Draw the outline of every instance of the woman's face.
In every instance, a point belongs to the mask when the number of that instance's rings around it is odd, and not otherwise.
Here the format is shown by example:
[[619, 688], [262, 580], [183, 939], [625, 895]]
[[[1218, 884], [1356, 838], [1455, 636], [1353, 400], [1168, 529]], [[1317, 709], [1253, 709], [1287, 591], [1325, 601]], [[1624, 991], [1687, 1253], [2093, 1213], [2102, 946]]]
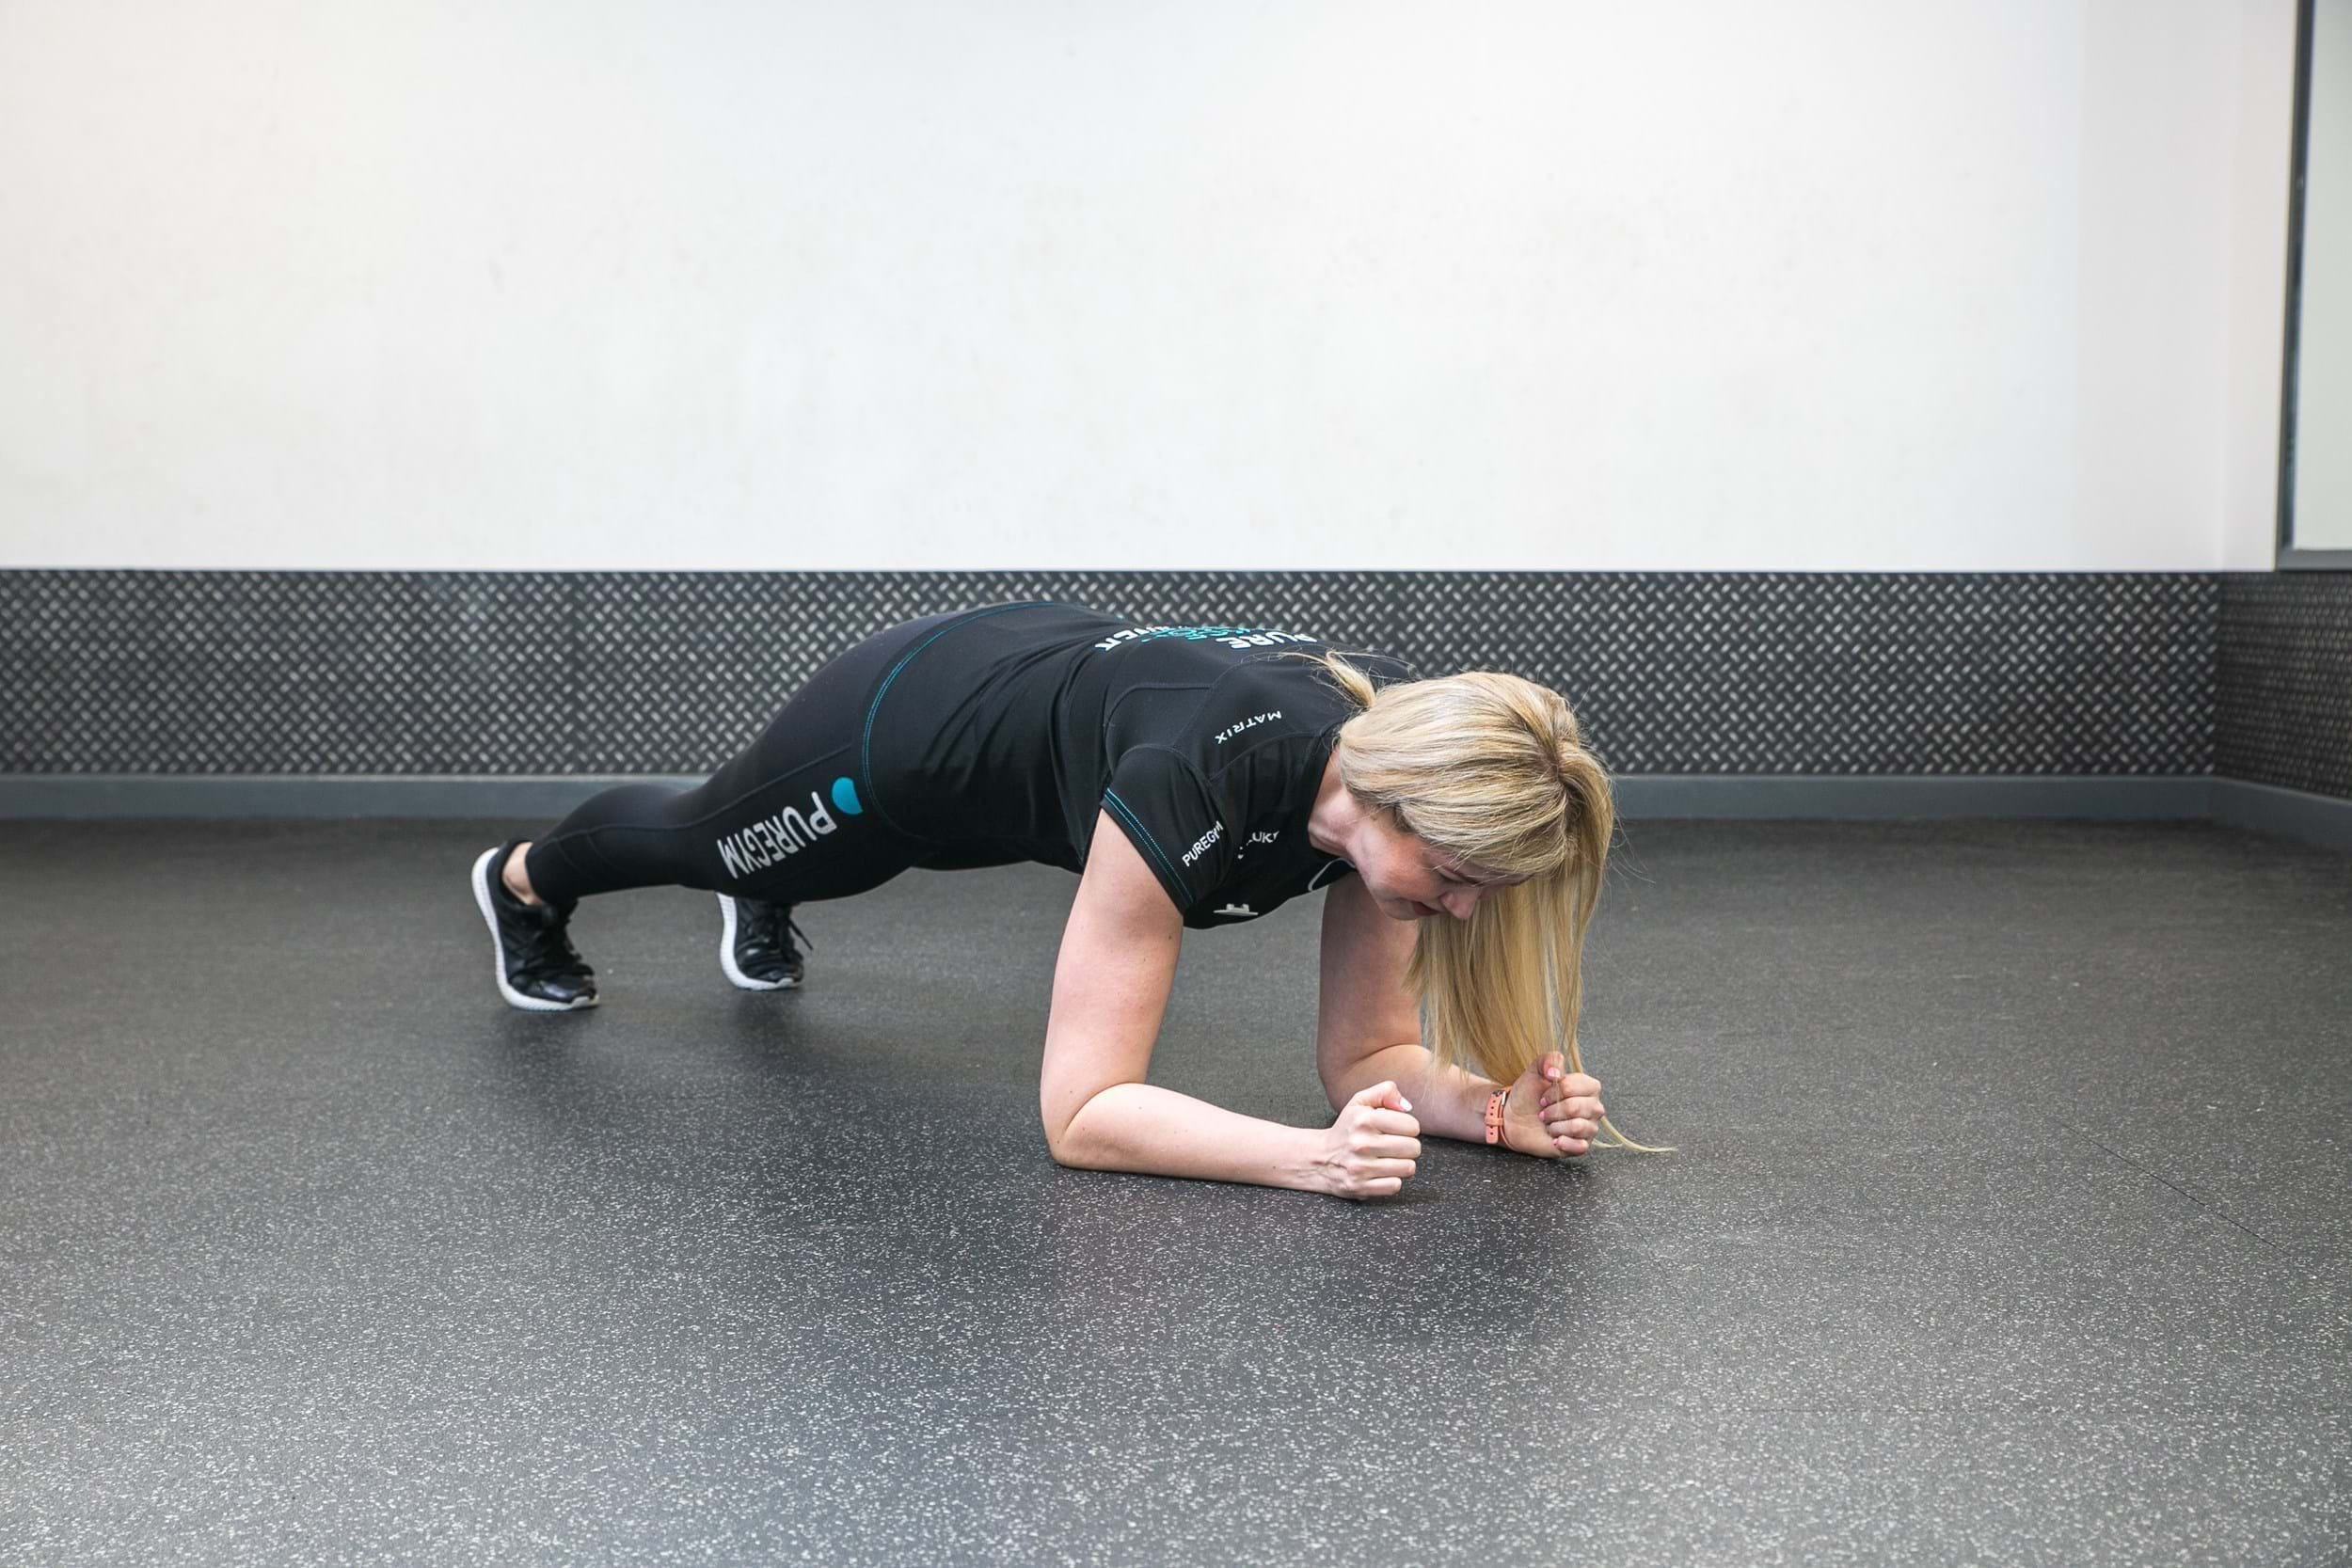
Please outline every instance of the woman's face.
[[1453, 858], [1415, 835], [1391, 826], [1377, 816], [1370, 821], [1370, 847], [1357, 863], [1357, 871], [1383, 911], [1397, 920], [1420, 920], [1441, 914], [1467, 921], [1490, 889], [1529, 880], [1525, 874], [1508, 877]]

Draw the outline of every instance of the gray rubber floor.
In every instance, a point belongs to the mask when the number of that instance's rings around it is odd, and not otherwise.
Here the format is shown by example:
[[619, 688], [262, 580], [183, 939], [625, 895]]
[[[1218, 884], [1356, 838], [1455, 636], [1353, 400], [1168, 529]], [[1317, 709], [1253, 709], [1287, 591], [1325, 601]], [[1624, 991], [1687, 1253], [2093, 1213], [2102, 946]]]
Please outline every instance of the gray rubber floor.
[[[2337, 1563], [2352, 1537], [2352, 857], [2214, 827], [2084, 824], [1633, 824], [1589, 950], [1587, 1061], [1628, 1133], [1680, 1151], [1549, 1164], [1436, 1138], [1400, 1197], [1369, 1205], [1287, 1191], [1059, 1169], [1041, 1140], [1036, 1085], [1054, 952], [1076, 879], [1044, 866], [910, 875], [862, 897], [799, 911], [817, 945], [804, 991], [752, 995], [723, 982], [712, 898], [667, 889], [586, 902], [573, 928], [605, 987], [601, 1009], [540, 1017], [501, 1004], [465, 871], [499, 823], [10, 823], [0, 828], [0, 1552], [6, 1563], [672, 1562], [1009, 1563]], [[1318, 895], [1244, 928], [1189, 935], [1152, 1081], [1297, 1125], [1331, 1120], [1311, 1065]]]

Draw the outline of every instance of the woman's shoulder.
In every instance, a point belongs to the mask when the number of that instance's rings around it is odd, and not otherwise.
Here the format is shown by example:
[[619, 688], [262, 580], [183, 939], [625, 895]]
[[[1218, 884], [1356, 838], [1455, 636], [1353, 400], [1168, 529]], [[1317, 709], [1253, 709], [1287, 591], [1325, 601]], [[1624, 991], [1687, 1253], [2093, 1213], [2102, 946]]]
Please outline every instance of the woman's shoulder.
[[1392, 684], [1423, 679], [1421, 669], [1404, 657], [1381, 651], [1347, 645], [1315, 642], [1266, 653], [1238, 661], [1215, 683], [1213, 691], [1251, 689], [1300, 693], [1303, 700], [1324, 694], [1344, 704], [1347, 700], [1325, 665], [1325, 655], [1334, 655], [1366, 675], [1376, 690]]

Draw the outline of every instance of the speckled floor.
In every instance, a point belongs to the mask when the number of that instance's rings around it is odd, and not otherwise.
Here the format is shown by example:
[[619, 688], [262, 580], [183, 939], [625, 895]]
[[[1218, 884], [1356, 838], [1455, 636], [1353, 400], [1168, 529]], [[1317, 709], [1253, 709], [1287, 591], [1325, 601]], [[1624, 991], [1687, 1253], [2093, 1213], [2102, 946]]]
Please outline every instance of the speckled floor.
[[[601, 1009], [544, 1017], [501, 1006], [464, 873], [498, 823], [0, 823], [0, 1562], [1557, 1563], [2342, 1563], [2352, 1535], [2352, 857], [2215, 827], [2119, 824], [1633, 824], [1590, 949], [1588, 1061], [1626, 1131], [1680, 1152], [1551, 1164], [1433, 1138], [1417, 1178], [1387, 1203], [1057, 1168], [1039, 1129], [1036, 1077], [1055, 947], [1075, 879], [1044, 866], [908, 875], [871, 895], [798, 911], [817, 946], [803, 992], [738, 993], [717, 970], [715, 901], [675, 889], [587, 902], [574, 930], [606, 988]], [[1254, 1116], [1327, 1125], [1311, 1053], [1317, 895], [1244, 929], [1190, 935], [1152, 1077]]]

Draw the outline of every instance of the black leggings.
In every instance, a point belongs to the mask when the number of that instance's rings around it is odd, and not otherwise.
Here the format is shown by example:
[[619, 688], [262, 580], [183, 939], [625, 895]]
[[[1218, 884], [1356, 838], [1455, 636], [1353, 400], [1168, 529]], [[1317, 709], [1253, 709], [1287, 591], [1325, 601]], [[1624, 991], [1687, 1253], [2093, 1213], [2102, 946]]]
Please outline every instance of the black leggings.
[[873, 790], [863, 752], [874, 710], [897, 673], [931, 636], [987, 609], [933, 614], [887, 628], [843, 653], [811, 675], [751, 745], [697, 787], [682, 788], [647, 783], [620, 785], [591, 797], [527, 851], [524, 866], [534, 894], [561, 909], [584, 895], [637, 887], [676, 885], [787, 904], [844, 897], [877, 887], [914, 866], [939, 860], [943, 847], [917, 838], [868, 808]]

